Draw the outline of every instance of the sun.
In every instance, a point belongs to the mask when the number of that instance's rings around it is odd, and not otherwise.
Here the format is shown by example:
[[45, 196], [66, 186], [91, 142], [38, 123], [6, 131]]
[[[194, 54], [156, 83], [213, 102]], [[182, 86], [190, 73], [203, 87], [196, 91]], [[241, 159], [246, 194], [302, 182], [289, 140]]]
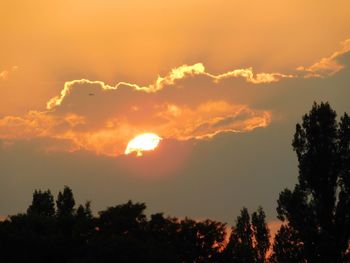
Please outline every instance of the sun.
[[144, 151], [148, 151], [153, 150], [157, 147], [162, 138], [157, 135], [153, 133], [145, 133], [137, 136], [130, 141], [129, 142], [124, 152], [126, 155], [134, 152], [138, 155], [136, 156], [142, 156], [142, 152]]

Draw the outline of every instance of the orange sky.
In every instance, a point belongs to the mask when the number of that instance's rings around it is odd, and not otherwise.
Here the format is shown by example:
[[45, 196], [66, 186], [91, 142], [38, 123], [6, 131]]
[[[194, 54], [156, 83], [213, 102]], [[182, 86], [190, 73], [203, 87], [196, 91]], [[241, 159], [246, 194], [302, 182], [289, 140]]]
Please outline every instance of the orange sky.
[[[216, 185], [207, 173], [212, 172], [222, 184], [216, 191], [214, 197], [222, 195], [232, 197], [238, 205], [243, 199], [255, 205], [254, 200], [266, 200], [262, 197], [242, 198], [248, 191], [236, 196], [225, 192], [227, 171], [234, 172], [239, 180], [233, 179], [237, 191], [260, 180], [271, 187], [271, 195], [284, 186], [284, 179], [277, 176], [280, 170], [263, 166], [271, 160], [278, 159], [271, 150], [274, 146], [286, 145], [281, 154], [286, 159], [279, 163], [281, 169], [295, 163], [286, 161], [290, 153], [290, 136], [295, 124], [315, 100], [328, 100], [342, 111], [349, 111], [347, 86], [350, 82], [348, 78], [350, 42], [350, 1], [322, 1], [262, 1], [258, 0], [250, 1], [188, 1], [180, 0], [175, 2], [134, 0], [129, 1], [97, 0], [48, 1], [40, 0], [3, 0], [0, 9], [0, 92], [0, 160], [5, 168], [3, 175], [5, 184], [0, 185], [0, 201], [11, 197], [11, 186], [23, 181], [23, 194], [39, 184], [57, 186], [61, 181], [63, 171], [70, 161], [64, 158], [76, 158], [90, 164], [88, 170], [104, 171], [107, 175], [98, 182], [103, 190], [117, 170], [129, 175], [138, 173], [151, 174], [166, 175], [180, 173], [173, 185], [189, 187], [188, 195], [198, 208], [202, 206], [197, 200], [213, 197], [208, 194], [191, 196], [193, 185], [197, 185], [197, 172], [207, 176], [203, 189]], [[159, 156], [147, 157], [138, 163], [122, 155], [128, 142], [137, 135], [146, 132], [155, 133], [161, 137]], [[155, 204], [163, 188], [151, 189], [146, 193], [138, 185], [135, 189], [121, 195], [121, 199], [134, 194]], [[174, 192], [168, 203], [171, 212], [186, 215], [186, 211], [177, 210], [180, 201]], [[33, 163], [48, 157], [48, 165], [43, 168], [19, 166], [20, 161]], [[72, 165], [76, 177], [83, 181], [83, 168]], [[213, 208], [208, 212], [223, 218], [224, 211]], [[42, 169], [58, 174], [47, 181]], [[0, 215], [9, 211], [8, 206], [0, 204]], [[29, 176], [16, 180], [15, 176], [28, 171]], [[133, 188], [134, 179], [125, 179], [124, 183]], [[102, 190], [100, 203], [107, 202], [111, 197], [103, 197]], [[190, 183], [183, 181], [180, 172], [187, 175]], [[253, 160], [261, 164], [253, 167], [247, 160]], [[61, 163], [55, 161], [56, 154], [65, 160]], [[99, 162], [110, 162], [108, 169]], [[256, 177], [261, 171], [266, 177]], [[265, 203], [272, 203], [270, 195]], [[230, 153], [236, 162], [230, 161]], [[249, 168], [241, 166], [248, 163]]]
[[9, 70], [14, 66], [18, 67], [6, 84], [1, 83], [2, 101], [0, 108], [0, 114], [26, 113], [26, 111], [42, 107], [49, 98], [55, 96], [62, 88], [65, 81], [83, 78], [114, 83], [125, 81], [146, 85], [158, 75], [165, 75], [170, 69], [185, 64], [203, 63], [211, 73], [217, 74], [238, 68], [254, 67], [257, 71], [285, 71], [301, 65], [307, 65], [334, 51], [340, 42], [348, 38], [348, 27], [350, 20], [348, 12], [350, 5], [348, 1], [250, 1], [178, 1], [174, 2], [133, 0], [133, 1], [46, 1], [14, 1], [2, 1], [0, 30], [2, 35], [0, 54], [1, 61], [0, 70]]
[[[44, 147], [50, 150], [60, 150], [67, 151], [86, 150], [91, 151], [99, 155], [116, 156], [123, 154], [129, 141], [139, 134], [152, 132], [165, 139], [186, 140], [198, 140], [209, 139], [221, 133], [234, 132], [249, 132], [257, 128], [268, 126], [274, 117], [270, 108], [254, 108], [248, 104], [255, 103], [266, 96], [260, 86], [268, 86], [278, 82], [283, 83], [291, 79], [323, 78], [331, 76], [342, 70], [344, 66], [339, 59], [350, 51], [350, 39], [342, 42], [339, 48], [328, 56], [321, 58], [309, 66], [300, 66], [295, 69], [290, 69], [288, 73], [272, 72], [254, 72], [253, 68], [239, 68], [217, 74], [210, 73], [201, 62], [191, 65], [182, 65], [173, 69], [165, 75], [157, 77], [154, 81], [144, 86], [133, 82], [120, 81], [113, 85], [99, 80], [77, 79], [65, 82], [60, 92], [55, 96], [47, 100], [45, 109], [41, 106], [28, 112], [21, 116], [7, 115], [0, 119], [0, 136], [6, 141], [21, 139], [47, 138], [57, 140]], [[2, 81], [5, 85], [15, 78], [20, 66], [15, 66], [8, 70], [2, 71]], [[239, 98], [241, 93], [246, 91], [238, 91], [237, 86], [257, 91], [247, 98]]]

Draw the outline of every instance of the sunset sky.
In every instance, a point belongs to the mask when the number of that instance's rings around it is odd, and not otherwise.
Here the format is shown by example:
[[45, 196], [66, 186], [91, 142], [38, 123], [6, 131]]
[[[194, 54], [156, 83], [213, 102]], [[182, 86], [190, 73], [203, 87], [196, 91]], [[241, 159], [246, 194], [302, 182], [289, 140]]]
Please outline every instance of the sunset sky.
[[[350, 2], [346, 0], [322, 1], [267, 1], [201, 0], [186, 1], [134, 0], [127, 1], [101, 0], [46, 1], [42, 0], [0, 0], [0, 101], [0, 216], [22, 212], [28, 207], [34, 189], [51, 189], [55, 196], [66, 184], [72, 188], [78, 203], [91, 199], [94, 212], [131, 200], [147, 203], [148, 212], [162, 212], [172, 216], [215, 219], [232, 224], [240, 209], [245, 206], [252, 210], [262, 204], [270, 221], [275, 220], [275, 208], [279, 192], [295, 184], [298, 174], [296, 157], [291, 146], [295, 125], [311, 108], [313, 102], [329, 101], [339, 115], [350, 111]], [[137, 136], [146, 133], [154, 134], [156, 148], [152, 151], [126, 153], [128, 143]]]

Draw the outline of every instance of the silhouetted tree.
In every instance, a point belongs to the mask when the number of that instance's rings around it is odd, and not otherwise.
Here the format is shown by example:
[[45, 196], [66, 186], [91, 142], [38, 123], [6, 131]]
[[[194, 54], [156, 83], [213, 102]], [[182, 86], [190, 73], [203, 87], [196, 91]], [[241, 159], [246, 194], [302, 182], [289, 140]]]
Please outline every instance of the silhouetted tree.
[[260, 263], [267, 262], [267, 253], [270, 248], [270, 232], [266, 221], [266, 217], [262, 207], [259, 207], [257, 211], [253, 213], [250, 218], [247, 208], [243, 208], [236, 220], [236, 225], [232, 229], [228, 244], [221, 254], [221, 262], [234, 263], [248, 262], [249, 263]]
[[32, 204], [31, 204], [27, 210], [28, 215], [35, 215], [51, 217], [54, 216], [55, 212], [54, 199], [50, 191], [51, 190], [43, 191], [39, 190], [35, 190], [33, 194]]
[[94, 249], [91, 244], [93, 241], [96, 234], [95, 226], [96, 224], [96, 220], [93, 216], [91, 209], [91, 204], [88, 200], [84, 205], [79, 205], [76, 211], [73, 222], [74, 222], [72, 229], [72, 235], [71, 235], [73, 246], [72, 258], [76, 260], [73, 262], [90, 262], [89, 259], [92, 256], [90, 251]]
[[328, 103], [314, 104], [310, 112], [304, 115], [302, 124], [297, 124], [293, 142], [293, 149], [296, 151], [299, 163], [299, 173], [298, 182], [293, 191], [286, 189], [279, 196], [277, 212], [280, 219], [287, 222], [288, 228], [294, 234], [298, 244], [302, 244], [303, 259], [310, 263], [317, 262], [344, 262], [344, 258], [349, 251], [350, 229], [350, 125], [349, 115], [345, 114], [337, 123], [335, 112]]
[[89, 201], [87, 201], [83, 207], [83, 205], [79, 205], [76, 212], [76, 218], [79, 219], [88, 219], [88, 220], [93, 218], [92, 212], [91, 209], [91, 202]]
[[57, 201], [56, 199], [57, 212], [57, 216], [60, 217], [72, 216], [74, 211], [75, 202], [72, 191], [68, 186], [65, 186], [63, 192], [60, 191], [58, 194]]
[[99, 213], [98, 227], [100, 232], [113, 235], [114, 234], [128, 234], [142, 229], [146, 221], [146, 217], [144, 213], [146, 206], [144, 203], [135, 203], [135, 204], [130, 201], [129, 200], [126, 204], [118, 205], [114, 207], [110, 207], [106, 210]]
[[145, 238], [144, 231], [147, 219], [144, 213], [146, 207], [144, 203], [133, 203], [129, 200], [127, 203], [108, 208], [104, 211], [99, 212], [99, 217], [96, 221], [96, 227], [97, 231], [93, 243], [93, 250], [96, 251], [95, 256], [96, 256], [95, 261], [106, 262], [110, 262], [111, 257], [118, 262], [144, 262], [145, 258], [147, 258], [148, 248]]
[[174, 217], [169, 217], [165, 218], [162, 213], [157, 213], [152, 215], [147, 225], [146, 233], [147, 237], [147, 243], [156, 248], [155, 250], [151, 248], [150, 251], [150, 256], [153, 260], [153, 262], [165, 262], [174, 263], [181, 262], [181, 253], [177, 245], [180, 243], [179, 240], [180, 239], [178, 234], [180, 230], [180, 225], [178, 219]]
[[232, 227], [232, 230], [229, 242], [226, 248], [225, 257], [225, 262], [234, 262], [241, 263], [239, 262], [251, 263], [255, 263], [256, 253], [253, 246], [253, 232], [250, 220], [250, 216], [247, 208], [243, 208], [240, 215], [237, 218], [235, 227]]
[[55, 213], [54, 200], [50, 190], [45, 191], [35, 190], [33, 194], [32, 204], [27, 208], [27, 214], [21, 214], [10, 216], [9, 220], [6, 224], [6, 231], [0, 238], [5, 240], [5, 249], [1, 252], [2, 260], [10, 262], [57, 262], [51, 259], [55, 253], [55, 219], [54, 217]]
[[307, 262], [303, 258], [303, 246], [301, 242], [297, 238], [295, 234], [292, 229], [285, 225], [282, 225], [275, 236], [274, 240], [273, 249], [273, 253], [270, 258], [270, 263], [302, 263]]
[[266, 217], [262, 207], [259, 207], [257, 212], [252, 213], [252, 225], [254, 236], [254, 245], [256, 253], [256, 262], [258, 263], [262, 263], [266, 262], [266, 254], [270, 247], [270, 232], [268, 227], [266, 223]]
[[181, 262], [197, 262], [201, 263], [208, 262], [217, 262], [218, 260], [222, 242], [224, 241], [226, 234], [225, 228], [225, 224], [218, 222], [210, 220], [201, 221], [197, 222], [190, 219], [186, 218], [180, 221], [179, 228], [177, 232], [177, 238], [175, 235], [175, 244], [177, 251], [181, 257]]
[[81, 241], [78, 239], [76, 239], [74, 231], [76, 227], [77, 221], [74, 217], [74, 210], [75, 202], [72, 190], [68, 186], [64, 186], [63, 191], [59, 191], [56, 201], [57, 210], [56, 213], [56, 247], [62, 252], [56, 258], [63, 262], [68, 260], [66, 259], [72, 258], [75, 250], [79, 243], [76, 241]]

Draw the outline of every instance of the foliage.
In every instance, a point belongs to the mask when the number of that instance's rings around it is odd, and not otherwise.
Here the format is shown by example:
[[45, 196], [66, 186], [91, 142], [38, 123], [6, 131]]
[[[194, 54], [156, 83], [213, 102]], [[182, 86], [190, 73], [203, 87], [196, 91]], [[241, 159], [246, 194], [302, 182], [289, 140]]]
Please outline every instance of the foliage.
[[263, 207], [259, 207], [257, 211], [252, 214], [252, 225], [254, 237], [254, 243], [256, 251], [256, 262], [259, 263], [264, 263], [266, 260], [266, 256], [271, 244], [270, 243], [270, 232], [266, 223], [266, 216], [262, 208]]
[[303, 244], [297, 239], [296, 234], [292, 229], [285, 225], [282, 225], [276, 235], [274, 240], [273, 249], [273, 253], [270, 259], [271, 263], [286, 263], [307, 262], [303, 258]]
[[59, 217], [63, 217], [72, 216], [73, 214], [75, 203], [72, 190], [69, 187], [65, 186], [63, 192], [60, 191], [58, 195], [56, 203], [57, 209], [57, 216]]
[[75, 210], [75, 202], [72, 190], [66, 186], [63, 192], [59, 192], [56, 202], [57, 210], [54, 206], [54, 201], [50, 191], [35, 190], [32, 203], [25, 214], [12, 215], [8, 220], [0, 223], [0, 248], [4, 262], [107, 262], [113, 260], [119, 262], [196, 262], [200, 263], [219, 262], [219, 256], [222, 249], [226, 235], [226, 224], [210, 220], [197, 221], [187, 218], [182, 220], [172, 217], [165, 217], [161, 214], [153, 214], [149, 220], [145, 214], [146, 205], [142, 203], [135, 203], [128, 201], [127, 203], [108, 208], [95, 217], [91, 211], [90, 202], [80, 205]]
[[27, 211], [28, 215], [32, 215], [43, 216], [51, 217], [55, 215], [54, 199], [50, 191], [51, 190], [43, 191], [39, 190], [39, 191], [35, 190], [33, 194], [32, 204], [29, 207]]
[[240, 215], [237, 218], [235, 227], [232, 228], [231, 236], [230, 237], [229, 242], [223, 254], [224, 262], [234, 262], [241, 263], [239, 262], [254, 263], [262, 263], [267, 261], [267, 252], [270, 247], [270, 236], [268, 227], [266, 223], [265, 214], [261, 206], [257, 211], [252, 214], [252, 220], [247, 209], [248, 208], [243, 208]]
[[[292, 144], [299, 160], [299, 173], [298, 182], [293, 191], [286, 189], [279, 196], [277, 211], [280, 219], [286, 222], [289, 230], [293, 235], [297, 248], [292, 249], [302, 249], [302, 261], [313, 262], [344, 262], [345, 258], [349, 252], [350, 228], [350, 150], [350, 120], [348, 115], [344, 114], [338, 124], [335, 112], [328, 103], [315, 104], [309, 113], [304, 116], [302, 124], [297, 124], [294, 139]], [[285, 229], [281, 229], [280, 235], [286, 236]]]

